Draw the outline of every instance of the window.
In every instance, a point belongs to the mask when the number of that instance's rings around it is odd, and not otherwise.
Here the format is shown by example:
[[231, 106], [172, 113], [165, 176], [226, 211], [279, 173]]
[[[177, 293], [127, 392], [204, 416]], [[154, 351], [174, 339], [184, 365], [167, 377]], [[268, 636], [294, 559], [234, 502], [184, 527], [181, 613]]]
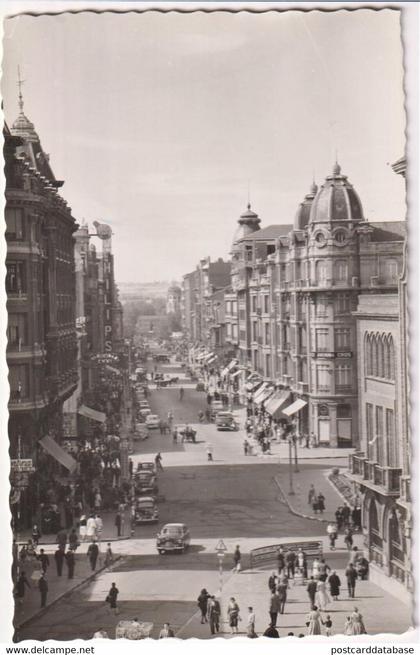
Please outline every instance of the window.
[[393, 259], [388, 259], [385, 263], [385, 275], [386, 281], [395, 283], [397, 282], [398, 274], [398, 264], [397, 260]]
[[240, 329], [239, 334], [240, 341], [245, 342], [246, 340], [246, 334], [245, 330]]
[[395, 380], [395, 357], [393, 340], [392, 335], [365, 333], [365, 346], [364, 350], [366, 375], [388, 380]]
[[265, 375], [270, 378], [271, 372], [270, 359], [270, 355], [266, 353], [265, 358]]
[[327, 314], [327, 307], [328, 303], [327, 299], [322, 297], [318, 297], [316, 300], [316, 313], [317, 317], [325, 317]]
[[8, 347], [16, 347], [19, 349], [26, 344], [27, 336], [27, 318], [26, 314], [20, 313], [9, 313], [8, 318], [8, 329], [7, 333], [8, 339]]
[[252, 261], [253, 254], [252, 251], [252, 246], [246, 246], [245, 252], [246, 260], [247, 261], [249, 262]]
[[328, 270], [327, 262], [322, 260], [316, 262], [316, 279], [318, 283], [319, 281], [320, 286], [324, 286], [327, 282]]
[[335, 328], [335, 351], [344, 350], [348, 350], [350, 347], [350, 328]]
[[256, 342], [258, 338], [258, 325], [257, 321], [253, 321], [252, 326], [252, 340]]
[[340, 294], [336, 296], [335, 301], [335, 310], [337, 314], [344, 314], [349, 313], [351, 308], [350, 305], [350, 297], [346, 294]]
[[347, 404], [339, 404], [337, 407], [337, 418], [351, 418], [351, 406]]
[[399, 463], [399, 455], [397, 445], [395, 442], [395, 418], [393, 410], [387, 408], [385, 412], [385, 420], [386, 442], [388, 446], [388, 465], [396, 467]]
[[337, 244], [344, 244], [347, 238], [347, 233], [343, 230], [336, 230], [334, 233], [334, 238]]
[[24, 262], [9, 262], [5, 264], [7, 269], [6, 276], [6, 289], [7, 293], [15, 294], [19, 294], [26, 293], [26, 268]]
[[269, 311], [269, 297], [268, 295], [264, 295], [263, 297], [263, 301], [264, 313], [268, 313]]
[[6, 226], [6, 238], [13, 240], [21, 240], [24, 238], [23, 221], [23, 210], [20, 208], [6, 208], [5, 212]]
[[329, 345], [329, 341], [328, 336], [329, 336], [329, 332], [328, 328], [317, 328], [316, 331], [316, 351], [321, 352], [330, 351]]
[[348, 265], [347, 261], [343, 260], [337, 260], [334, 267], [335, 273], [335, 280], [336, 284], [347, 284], [348, 280]]
[[270, 345], [270, 327], [269, 323], [265, 323], [264, 326], [264, 341], [265, 345]]
[[317, 365], [317, 385], [318, 391], [330, 391], [331, 387], [331, 371], [328, 365]]
[[350, 364], [340, 364], [336, 366], [335, 373], [335, 381], [337, 389], [345, 389], [351, 387], [351, 381], [352, 383], [351, 375], [352, 369]]
[[369, 442], [372, 442], [374, 434], [373, 433], [373, 405], [369, 403], [366, 403], [366, 432], [368, 444], [368, 451], [369, 449]]
[[257, 309], [257, 298], [256, 296], [252, 296], [251, 299], [252, 312], [255, 313], [256, 313]]
[[18, 402], [28, 397], [28, 365], [9, 365], [9, 379], [11, 399], [13, 401]]
[[384, 465], [385, 463], [384, 445], [383, 414], [383, 407], [377, 405], [375, 409], [376, 427], [376, 433], [375, 435], [377, 439], [377, 459], [379, 464]]

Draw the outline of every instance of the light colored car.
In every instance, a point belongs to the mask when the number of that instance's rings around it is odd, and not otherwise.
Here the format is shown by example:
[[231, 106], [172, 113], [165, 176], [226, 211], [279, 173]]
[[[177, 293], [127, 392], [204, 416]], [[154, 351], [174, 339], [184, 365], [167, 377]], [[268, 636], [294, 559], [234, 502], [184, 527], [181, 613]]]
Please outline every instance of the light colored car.
[[146, 420], [145, 423], [147, 428], [150, 429], [157, 429], [159, 426], [160, 419], [158, 415], [150, 414], [150, 413], [146, 416]]
[[236, 420], [232, 412], [226, 411], [220, 411], [216, 414], [215, 423], [218, 431], [222, 430], [235, 431], [239, 430], [239, 425]]
[[159, 518], [159, 514], [155, 496], [144, 496], [136, 498], [134, 505], [134, 520], [136, 524], [158, 522]]
[[148, 416], [152, 414], [152, 409], [151, 411], [150, 407], [141, 407], [139, 411], [139, 413], [142, 417], [146, 418]]
[[156, 544], [159, 554], [163, 554], [169, 551], [174, 551], [185, 552], [188, 548], [190, 544], [190, 533], [186, 524], [180, 523], [169, 523], [164, 525], [162, 529], [158, 534]]

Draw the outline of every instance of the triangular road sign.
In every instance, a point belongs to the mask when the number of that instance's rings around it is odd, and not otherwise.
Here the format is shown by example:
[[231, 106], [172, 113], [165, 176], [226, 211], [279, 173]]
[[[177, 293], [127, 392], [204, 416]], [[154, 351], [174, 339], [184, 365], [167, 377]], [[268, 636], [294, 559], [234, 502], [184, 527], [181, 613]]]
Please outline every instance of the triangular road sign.
[[223, 552], [228, 550], [222, 539], [220, 539], [215, 549], [217, 551]]

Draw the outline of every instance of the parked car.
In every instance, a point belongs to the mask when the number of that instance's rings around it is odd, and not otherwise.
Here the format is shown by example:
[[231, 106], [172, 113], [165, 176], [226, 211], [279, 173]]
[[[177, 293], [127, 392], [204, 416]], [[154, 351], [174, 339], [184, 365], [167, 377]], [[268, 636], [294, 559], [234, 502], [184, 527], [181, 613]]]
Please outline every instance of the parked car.
[[139, 414], [145, 418], [152, 414], [152, 409], [151, 411], [150, 407], [140, 407], [139, 412]]
[[174, 551], [185, 552], [188, 548], [190, 544], [190, 533], [186, 524], [180, 523], [170, 523], [163, 526], [162, 530], [158, 533], [157, 537], [156, 546], [159, 554], [163, 554], [169, 551]]
[[147, 470], [141, 470], [135, 473], [134, 480], [134, 486], [135, 492], [137, 496], [144, 495], [157, 495], [158, 491], [158, 487], [157, 480], [156, 476], [153, 471]]
[[215, 421], [216, 425], [218, 431], [225, 430], [232, 431], [236, 431], [239, 429], [239, 425], [236, 420], [232, 412], [226, 411], [219, 411], [216, 415]]
[[224, 407], [222, 401], [218, 400], [213, 400], [210, 407], [211, 417], [212, 420], [215, 420], [217, 413], [223, 411]]
[[158, 429], [160, 420], [158, 415], [152, 414], [149, 413], [146, 417], [146, 421], [145, 423], [147, 428], [150, 429]]
[[135, 524], [145, 523], [149, 523], [158, 522], [159, 518], [159, 513], [155, 497], [151, 496], [142, 496], [136, 498], [134, 505], [134, 516], [133, 516]]
[[135, 429], [133, 433], [133, 440], [136, 441], [144, 440], [148, 438], [149, 436], [148, 431], [146, 428], [144, 423], [136, 423], [136, 425]]
[[156, 474], [157, 471], [155, 461], [153, 460], [149, 460], [151, 461], [142, 461], [137, 463], [137, 471], [146, 470], [151, 471]]

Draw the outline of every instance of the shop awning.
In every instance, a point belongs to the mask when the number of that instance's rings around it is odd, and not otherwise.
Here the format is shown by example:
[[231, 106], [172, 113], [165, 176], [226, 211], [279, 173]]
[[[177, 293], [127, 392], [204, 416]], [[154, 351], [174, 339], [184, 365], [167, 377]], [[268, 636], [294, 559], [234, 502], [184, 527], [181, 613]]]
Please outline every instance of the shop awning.
[[280, 409], [288, 400], [290, 396], [290, 391], [282, 391], [280, 392], [276, 392], [270, 399], [265, 406], [265, 410], [273, 416], [277, 413]]
[[79, 414], [89, 419], [97, 421], [103, 424], [106, 420], [106, 414], [102, 412], [93, 409], [85, 405], [81, 405], [78, 411]]
[[209, 352], [211, 353], [207, 353], [204, 358], [207, 361], [211, 359], [211, 358], [215, 358], [216, 356], [214, 352]]
[[230, 378], [233, 379], [239, 376], [242, 372], [241, 370], [239, 370], [235, 371], [236, 372], [230, 374]]
[[233, 360], [231, 360], [231, 361], [223, 370], [221, 374], [222, 377], [226, 376], [236, 365], [237, 367], [237, 360], [235, 359]]
[[106, 365], [105, 368], [111, 372], [112, 372], [118, 375], [121, 375], [121, 371], [118, 369], [109, 365]]
[[258, 402], [258, 397], [264, 392], [268, 385], [268, 383], [266, 382], [264, 382], [255, 393], [253, 397], [253, 401], [256, 402]]
[[46, 451], [58, 461], [62, 465], [70, 471], [71, 473], [74, 472], [77, 467], [77, 463], [75, 459], [68, 453], [56, 442], [51, 437], [47, 435], [41, 439], [39, 443], [41, 444], [45, 451]]
[[260, 405], [271, 397], [274, 392], [274, 388], [268, 388], [263, 391], [263, 392], [258, 394], [257, 400], [253, 401], [258, 405]]
[[297, 399], [297, 400], [287, 407], [286, 409], [282, 410], [282, 411], [285, 415], [290, 416], [296, 413], [300, 410], [307, 405], [307, 402], [301, 399]]
[[214, 362], [214, 360], [215, 362], [217, 358], [216, 356], [212, 356], [211, 358], [207, 360], [207, 364], [210, 364]]
[[255, 381], [251, 381], [247, 382], [246, 387], [247, 391], [251, 392], [255, 389], [261, 385], [261, 380], [253, 380]]

